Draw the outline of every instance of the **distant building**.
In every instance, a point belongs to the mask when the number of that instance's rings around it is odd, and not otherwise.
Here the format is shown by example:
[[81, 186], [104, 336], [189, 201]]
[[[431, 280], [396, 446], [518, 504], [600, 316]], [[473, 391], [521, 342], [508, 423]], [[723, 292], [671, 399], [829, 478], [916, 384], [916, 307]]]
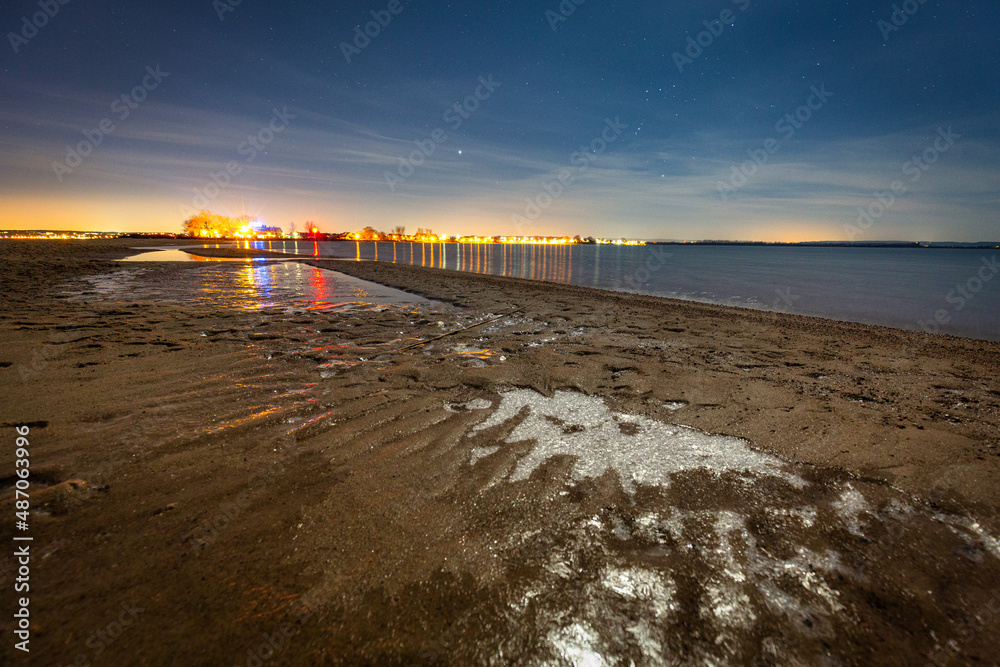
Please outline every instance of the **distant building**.
[[283, 230], [279, 227], [262, 226], [255, 229], [255, 234], [256, 238], [282, 238], [284, 235]]

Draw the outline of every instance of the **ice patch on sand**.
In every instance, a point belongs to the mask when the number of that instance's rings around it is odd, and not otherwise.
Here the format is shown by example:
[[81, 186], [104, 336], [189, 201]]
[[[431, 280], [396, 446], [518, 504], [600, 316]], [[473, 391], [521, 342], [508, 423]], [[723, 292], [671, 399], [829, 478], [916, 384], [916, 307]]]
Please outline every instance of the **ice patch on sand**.
[[489, 446], [485, 447], [477, 447], [472, 449], [470, 456], [470, 465], [474, 465], [479, 459], [487, 457], [499, 450], [499, 446]]
[[934, 515], [934, 519], [947, 525], [952, 532], [964, 539], [968, 545], [979, 545], [996, 558], [1000, 559], [1000, 541], [983, 528], [979, 522], [969, 517], [962, 517], [938, 513]]
[[600, 642], [599, 636], [589, 625], [583, 622], [577, 622], [567, 627], [549, 633], [548, 641], [559, 657], [568, 663], [577, 667], [602, 667], [610, 664], [597, 648]]
[[686, 554], [684, 558], [705, 563], [711, 573], [704, 586], [699, 615], [721, 628], [750, 628], [764, 611], [759, 604], [762, 598], [773, 611], [784, 614], [810, 613], [814, 616], [823, 616], [840, 611], [839, 594], [824, 578], [823, 573], [837, 573], [842, 571], [838, 554], [834, 552], [816, 553], [800, 545], [794, 546], [794, 556], [787, 559], [778, 558], [758, 546], [757, 539], [747, 526], [747, 516], [728, 510], [687, 511], [675, 507], [669, 509], [666, 515], [648, 514], [637, 519], [638, 537], [644, 542], [663, 542], [679, 546], [678, 554]]
[[634, 600], [643, 600], [652, 603], [654, 613], [656, 617], [666, 617], [675, 607], [671, 601], [677, 591], [673, 582], [654, 571], [634, 567], [625, 569], [613, 567], [608, 567], [603, 571], [602, 582], [603, 586], [623, 597]]
[[[553, 655], [546, 664], [753, 664], [759, 655], [773, 656], [775, 664], [818, 664], [827, 656], [829, 642], [862, 619], [881, 612], [865, 598], [875, 579], [878, 589], [922, 601], [916, 608], [936, 608], [934, 593], [895, 579], [901, 560], [915, 553], [934, 552], [940, 562], [985, 564], [1000, 552], [1000, 544], [986, 526], [969, 517], [942, 513], [931, 507], [914, 506], [888, 486], [842, 478], [832, 482], [810, 479], [807, 497], [768, 478], [759, 477], [757, 489], [740, 478], [720, 480], [737, 494], [699, 494], [705, 480], [695, 476], [675, 478], [669, 493], [636, 498], [636, 505], [608, 506], [595, 513], [583, 511], [554, 531], [533, 532], [530, 538], [548, 547], [537, 560], [526, 559], [522, 532], [501, 547], [501, 554], [533, 574], [511, 590], [512, 628], [530, 623]], [[677, 637], [692, 626], [699, 629], [679, 644]], [[683, 499], [685, 507], [660, 503], [669, 498]], [[847, 531], [863, 531], [867, 537], [851, 537]], [[516, 414], [527, 421], [529, 407]]]
[[852, 534], [860, 537], [864, 536], [860, 517], [861, 513], [871, 513], [871, 508], [862, 494], [848, 484], [842, 493], [838, 501], [831, 503], [834, 508], [847, 527], [848, 531]]
[[727, 583], [709, 582], [703, 587], [703, 601], [700, 613], [701, 617], [724, 627], [751, 628], [757, 619], [751, 604], [751, 599], [747, 593]]
[[630, 494], [634, 494], [636, 484], [669, 486], [671, 475], [688, 470], [707, 469], [718, 473], [730, 472], [779, 477], [800, 488], [805, 484], [801, 479], [782, 470], [782, 461], [775, 457], [753, 451], [739, 438], [706, 434], [688, 427], [666, 424], [645, 417], [614, 412], [599, 398], [568, 391], [557, 391], [551, 399], [527, 388], [502, 393], [500, 406], [490, 417], [472, 430], [479, 431], [502, 424], [514, 418], [527, 408], [529, 413], [509, 434], [506, 443], [535, 440], [535, 448], [522, 458], [508, 479], [512, 482], [528, 479], [534, 470], [553, 456], [568, 455], [577, 457], [572, 473], [575, 480], [598, 477], [610, 469], [617, 472], [624, 488]]
[[131, 291], [137, 278], [147, 271], [147, 269], [123, 269], [104, 274], [86, 276], [71, 284], [73, 288], [64, 293], [71, 294], [73, 299], [89, 298], [95, 294], [105, 296], [127, 293]]
[[[619, 511], [609, 508], [596, 517], [580, 517], [567, 528], [568, 541], [559, 540], [526, 588], [512, 591], [518, 624], [530, 617], [541, 631], [554, 655], [554, 664], [667, 664], [733, 664], [744, 644], [775, 623], [796, 635], [829, 639], [846, 609], [835, 586], [851, 573], [842, 566], [837, 551], [813, 551], [784, 534], [779, 546], [753, 533], [756, 522], [739, 512], [725, 509], [689, 510], [671, 507], [665, 511], [636, 515], [631, 556], [612, 546], [618, 539]], [[674, 656], [671, 646], [678, 628], [695, 621], [705, 630], [690, 649]], [[691, 584], [682, 591], [679, 576]], [[809, 664], [808, 660], [788, 663]]]
[[818, 512], [816, 508], [811, 506], [802, 506], [804, 507], [784, 508], [768, 508], [767, 512], [775, 516], [795, 518], [799, 520], [804, 528], [810, 528], [814, 526], [818, 516]]
[[478, 398], [462, 403], [445, 403], [445, 410], [451, 412], [461, 412], [473, 410], [479, 410], [486, 409], [492, 406], [492, 404], [488, 399]]

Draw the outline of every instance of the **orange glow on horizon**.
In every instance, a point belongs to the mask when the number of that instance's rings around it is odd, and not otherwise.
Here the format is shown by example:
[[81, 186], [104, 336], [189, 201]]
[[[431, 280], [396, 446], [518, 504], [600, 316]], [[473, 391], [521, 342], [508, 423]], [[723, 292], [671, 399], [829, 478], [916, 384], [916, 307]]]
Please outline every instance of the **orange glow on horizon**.
[[[71, 190], [67, 188], [51, 192], [5, 193], [0, 211], [0, 230], [52, 230], [69, 234], [82, 231], [114, 233], [158, 233], [181, 234], [184, 215], [180, 212], [178, 197], [169, 193], [146, 195], [119, 192]], [[843, 220], [823, 217], [760, 219], [753, 214], [739, 221], [726, 220], [707, 211], [705, 219], [659, 220], [647, 227], [633, 221], [620, 227], [588, 217], [575, 221], [554, 218], [532, 230], [531, 239], [567, 238], [566, 231], [586, 236], [607, 236], [613, 232], [649, 238], [701, 240], [710, 238], [785, 243], [845, 240]], [[300, 238], [309, 231], [301, 222], [315, 219], [324, 232], [338, 232], [361, 228], [366, 225], [392, 224], [373, 220], [369, 205], [361, 199], [346, 198], [331, 202], [320, 200], [309, 202], [304, 208], [295, 203], [271, 202], [253, 209], [267, 210], [266, 220], [286, 228], [294, 220], [299, 220]], [[403, 210], [389, 217], [399, 217], [401, 225], [458, 231], [454, 234], [440, 235], [433, 242], [472, 242], [489, 243], [495, 235], [487, 232], [511, 230], [507, 216], [494, 216], [456, 209], [435, 215]], [[878, 236], [940, 240], [941, 233], [924, 225], [902, 232], [897, 228], [880, 230]], [[220, 202], [220, 208], [237, 212], [243, 209], [237, 202]], [[408, 235], [393, 240], [405, 242], [418, 242]], [[501, 233], [500, 238], [515, 239], [517, 235]], [[465, 230], [476, 230], [475, 234], [460, 234]], [[870, 241], [878, 239], [873, 231]]]

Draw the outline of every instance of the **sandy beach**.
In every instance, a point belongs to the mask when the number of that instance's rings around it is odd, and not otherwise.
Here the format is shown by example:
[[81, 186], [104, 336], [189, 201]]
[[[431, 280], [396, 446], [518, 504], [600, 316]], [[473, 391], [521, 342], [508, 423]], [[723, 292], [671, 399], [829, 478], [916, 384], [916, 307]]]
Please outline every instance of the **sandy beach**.
[[[14, 535], [15, 425], [29, 425], [31, 456], [31, 660], [33, 664], [264, 664], [758, 664], [762, 665], [999, 664], [1000, 646], [1000, 343], [405, 265], [304, 259], [294, 264], [332, 270], [426, 298], [431, 304], [306, 307], [227, 301], [224, 288], [186, 302], [148, 297], [158, 286], [195, 283], [201, 262], [144, 266], [116, 291], [96, 277], [136, 270], [115, 261], [157, 241], [0, 241], [0, 420], [5, 443], [0, 456], [0, 539], [10, 546]], [[13, 598], [5, 595], [2, 662], [13, 657]], [[8, 592], [18, 572], [12, 549], [5, 549], [0, 575]]]

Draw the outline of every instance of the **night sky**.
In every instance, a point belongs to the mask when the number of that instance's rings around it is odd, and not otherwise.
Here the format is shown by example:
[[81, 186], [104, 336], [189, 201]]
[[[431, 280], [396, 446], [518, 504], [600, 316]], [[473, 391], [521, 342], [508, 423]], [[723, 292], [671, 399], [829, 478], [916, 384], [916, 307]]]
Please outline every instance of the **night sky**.
[[994, 0], [899, 2], [878, 1], [825, 3], [782, 0], [447, 2], [427, 0], [292, 2], [186, 0], [152, 1], [49, 0], [50, 19], [36, 1], [6, 0], [0, 17], [5, 37], [0, 50], [0, 228], [58, 228], [129, 231], [180, 231], [185, 214], [200, 207], [231, 215], [247, 213], [279, 227], [314, 221], [322, 231], [426, 227], [442, 234], [573, 234], [655, 239], [847, 240], [995, 240], [1000, 234], [1000, 7]]

